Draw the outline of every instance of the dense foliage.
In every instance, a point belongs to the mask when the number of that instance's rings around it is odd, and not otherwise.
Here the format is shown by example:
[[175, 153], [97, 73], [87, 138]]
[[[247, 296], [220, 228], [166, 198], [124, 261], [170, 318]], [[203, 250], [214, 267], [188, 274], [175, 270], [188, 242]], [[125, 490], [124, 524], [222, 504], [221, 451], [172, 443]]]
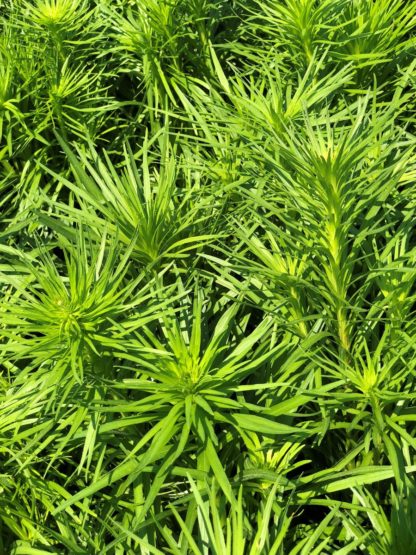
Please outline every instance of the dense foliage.
[[416, 169], [415, 138], [416, 70], [416, 1], [392, 0], [3, 0], [0, 4], [0, 315], [1, 337], [0, 412], [0, 554], [341, 555], [416, 555], [416, 316]]

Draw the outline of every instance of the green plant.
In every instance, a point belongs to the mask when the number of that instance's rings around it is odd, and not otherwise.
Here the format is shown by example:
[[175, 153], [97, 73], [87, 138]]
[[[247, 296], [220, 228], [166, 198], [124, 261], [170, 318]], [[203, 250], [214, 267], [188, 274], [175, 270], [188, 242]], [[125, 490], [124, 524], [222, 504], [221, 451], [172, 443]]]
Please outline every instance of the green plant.
[[251, 0], [247, 2], [199, 0], [36, 0], [0, 1], [0, 554], [219, 555], [410, 555], [415, 552], [415, 428], [416, 251], [415, 238], [415, 3], [398, 0]]

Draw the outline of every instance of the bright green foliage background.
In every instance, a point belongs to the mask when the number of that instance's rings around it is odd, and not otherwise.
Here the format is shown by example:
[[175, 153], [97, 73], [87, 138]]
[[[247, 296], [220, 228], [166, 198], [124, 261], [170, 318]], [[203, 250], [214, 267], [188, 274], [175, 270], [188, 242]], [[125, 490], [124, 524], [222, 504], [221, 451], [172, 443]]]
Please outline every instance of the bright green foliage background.
[[0, 3], [0, 357], [0, 554], [143, 555], [416, 555], [416, 150], [416, 2], [399, 0], [5, 0]]

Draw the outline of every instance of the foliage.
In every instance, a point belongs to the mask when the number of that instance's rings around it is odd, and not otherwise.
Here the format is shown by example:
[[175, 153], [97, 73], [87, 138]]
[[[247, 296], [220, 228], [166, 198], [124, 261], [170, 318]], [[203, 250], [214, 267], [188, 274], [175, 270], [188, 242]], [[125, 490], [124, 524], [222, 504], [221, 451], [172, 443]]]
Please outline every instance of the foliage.
[[0, 1], [0, 330], [0, 553], [15, 555], [35, 554], [311, 555], [410, 555], [415, 552], [416, 384], [415, 101], [416, 74], [415, 49], [416, 3], [401, 0], [63, 0]]

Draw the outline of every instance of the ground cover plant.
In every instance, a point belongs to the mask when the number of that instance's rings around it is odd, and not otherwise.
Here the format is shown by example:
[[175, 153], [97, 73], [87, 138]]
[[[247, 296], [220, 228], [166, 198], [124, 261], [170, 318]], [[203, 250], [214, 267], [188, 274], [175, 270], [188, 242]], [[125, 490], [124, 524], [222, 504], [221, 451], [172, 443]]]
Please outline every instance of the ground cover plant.
[[0, 365], [0, 553], [15, 555], [59, 554], [168, 555], [416, 555], [416, 224], [415, 100], [416, 96], [416, 2], [395, 0], [5, 0], [0, 3]]

